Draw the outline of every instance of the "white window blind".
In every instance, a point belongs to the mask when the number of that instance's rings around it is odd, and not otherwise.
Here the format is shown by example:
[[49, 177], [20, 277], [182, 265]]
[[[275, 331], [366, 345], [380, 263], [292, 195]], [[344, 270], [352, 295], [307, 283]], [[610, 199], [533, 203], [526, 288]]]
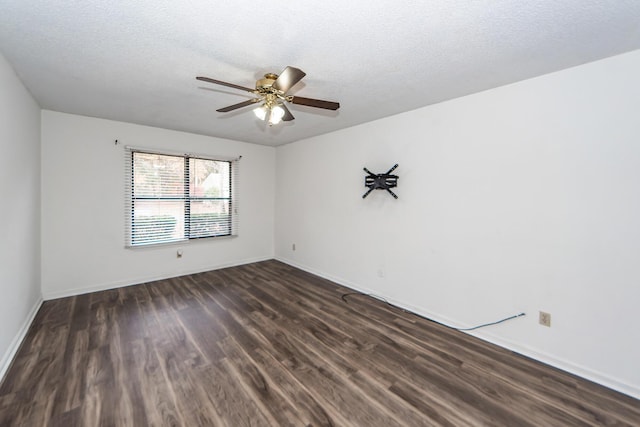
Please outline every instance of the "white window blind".
[[194, 156], [152, 152], [148, 150], [126, 147], [125, 152], [125, 245], [129, 247], [185, 241], [193, 239], [238, 235], [238, 203], [237, 190], [239, 159], [231, 160], [217, 159]]

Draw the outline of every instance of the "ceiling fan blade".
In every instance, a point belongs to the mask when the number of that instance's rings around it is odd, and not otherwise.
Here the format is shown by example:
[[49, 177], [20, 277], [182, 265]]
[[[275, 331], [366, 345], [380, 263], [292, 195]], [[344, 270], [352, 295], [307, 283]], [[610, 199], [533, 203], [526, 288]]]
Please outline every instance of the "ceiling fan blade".
[[260, 99], [259, 98], [255, 98], [240, 103], [229, 106], [215, 110], [218, 112], [227, 112], [235, 110], [255, 103], [260, 101]]
[[197, 80], [199, 80], [207, 82], [221, 85], [233, 88], [238, 89], [249, 92], [255, 92], [255, 89], [248, 88], [230, 83], [225, 82], [206, 77], [196, 77]]
[[292, 87], [302, 79], [306, 74], [306, 73], [299, 69], [291, 66], [287, 66], [282, 72], [273, 84], [272, 87], [285, 93]]
[[340, 108], [340, 103], [336, 102], [321, 100], [316, 99], [293, 96], [290, 101], [295, 104], [303, 105], [308, 106], [332, 110], [336, 110]]
[[291, 121], [295, 119], [295, 118], [285, 104], [280, 104], [284, 111], [285, 112], [282, 118], [282, 121]]

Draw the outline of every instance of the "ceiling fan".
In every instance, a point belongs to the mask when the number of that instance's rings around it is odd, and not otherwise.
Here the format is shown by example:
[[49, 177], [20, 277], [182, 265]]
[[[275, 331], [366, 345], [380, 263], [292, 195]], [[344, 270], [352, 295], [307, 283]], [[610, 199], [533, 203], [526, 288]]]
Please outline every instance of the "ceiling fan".
[[196, 79], [241, 90], [255, 94], [257, 97], [240, 103], [217, 109], [218, 112], [227, 112], [258, 103], [263, 104], [254, 110], [255, 115], [262, 120], [268, 120], [269, 126], [285, 121], [293, 121], [294, 117], [286, 106], [284, 102], [331, 110], [337, 110], [341, 105], [337, 102], [328, 101], [289, 95], [287, 95], [287, 91], [302, 79], [307, 74], [296, 67], [287, 66], [280, 75], [269, 73], [265, 74], [263, 79], [257, 81], [254, 89], [241, 86], [206, 77], [196, 77]]

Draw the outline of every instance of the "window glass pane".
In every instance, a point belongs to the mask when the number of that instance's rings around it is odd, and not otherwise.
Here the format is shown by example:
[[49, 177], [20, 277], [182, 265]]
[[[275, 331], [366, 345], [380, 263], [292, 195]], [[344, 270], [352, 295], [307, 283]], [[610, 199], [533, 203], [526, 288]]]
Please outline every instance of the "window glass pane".
[[230, 198], [230, 162], [190, 158], [189, 160], [190, 168], [190, 197], [226, 198]]
[[136, 152], [134, 155], [134, 162], [133, 167], [134, 179], [133, 197], [183, 197], [184, 193], [184, 158], [180, 157]]
[[227, 200], [198, 200], [196, 201], [191, 201], [190, 210], [190, 238], [196, 238], [227, 235], [231, 235], [231, 216], [229, 213], [230, 202]]
[[136, 200], [134, 204], [131, 235], [133, 245], [137, 245], [153, 243], [158, 243], [185, 239], [184, 231], [185, 203], [182, 201], [150, 200]]

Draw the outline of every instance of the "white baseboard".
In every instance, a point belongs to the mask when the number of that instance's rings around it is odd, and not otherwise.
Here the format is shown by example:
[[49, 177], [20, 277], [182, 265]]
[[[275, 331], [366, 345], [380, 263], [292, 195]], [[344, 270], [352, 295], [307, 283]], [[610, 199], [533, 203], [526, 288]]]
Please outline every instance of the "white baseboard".
[[[630, 396], [636, 399], [640, 399], [640, 387], [630, 384], [606, 374], [591, 369], [526, 346], [522, 344], [503, 339], [490, 333], [482, 331], [462, 331], [468, 334], [540, 362], [554, 367]], [[283, 257], [278, 257], [274, 259], [354, 290], [363, 293], [372, 293], [385, 299], [392, 304], [442, 324], [468, 326], [462, 325], [457, 321], [406, 303], [378, 293], [362, 286]]]
[[43, 299], [46, 301], [61, 298], [80, 295], [89, 293], [135, 285], [149, 282], [187, 275], [200, 273], [220, 269], [273, 259], [272, 255], [267, 257], [260, 257], [241, 260], [227, 263], [217, 264], [193, 270], [186, 270], [168, 274], [147, 276], [134, 278], [113, 282], [100, 284], [87, 287], [67, 289], [61, 291], [43, 292]]
[[507, 349], [540, 362], [554, 367], [598, 384], [640, 400], [640, 388], [608, 375], [569, 361], [529, 347], [524, 345], [500, 338], [490, 333], [476, 332], [468, 332], [469, 334], [491, 343]]
[[24, 339], [35, 317], [43, 302], [43, 298], [40, 296], [29, 312], [20, 328], [0, 361], [0, 383], [1, 383]]

